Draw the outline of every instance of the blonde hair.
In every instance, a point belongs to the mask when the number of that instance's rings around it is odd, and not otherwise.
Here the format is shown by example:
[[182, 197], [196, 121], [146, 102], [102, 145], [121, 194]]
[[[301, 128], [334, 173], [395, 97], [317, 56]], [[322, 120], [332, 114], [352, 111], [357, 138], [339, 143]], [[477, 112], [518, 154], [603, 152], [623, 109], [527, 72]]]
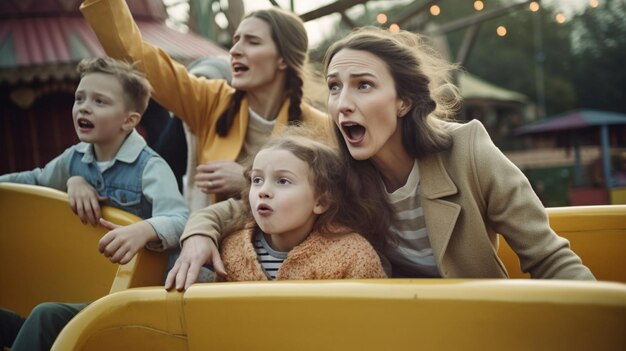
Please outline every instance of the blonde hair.
[[147, 108], [150, 96], [151, 89], [150, 84], [143, 74], [135, 69], [134, 66], [126, 62], [107, 57], [103, 58], [88, 58], [81, 60], [77, 67], [77, 70], [81, 78], [90, 73], [102, 73], [111, 75], [117, 78], [121, 84], [123, 89], [126, 109], [143, 114]]

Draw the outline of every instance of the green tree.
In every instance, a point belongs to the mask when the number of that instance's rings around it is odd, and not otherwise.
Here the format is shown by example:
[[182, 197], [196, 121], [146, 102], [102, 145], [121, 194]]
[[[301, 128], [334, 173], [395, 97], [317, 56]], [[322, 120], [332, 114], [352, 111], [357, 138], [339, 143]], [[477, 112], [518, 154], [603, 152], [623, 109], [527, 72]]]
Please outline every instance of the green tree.
[[602, 109], [618, 112], [626, 112], [626, 69], [624, 65], [626, 61], [626, 11], [626, 2], [622, 0], [608, 0], [595, 9], [590, 8], [573, 20], [575, 24], [573, 35], [574, 43], [575, 63], [573, 73], [573, 78], [578, 99], [577, 107]]
[[[576, 95], [571, 77], [572, 73], [573, 60], [570, 37], [572, 23], [556, 23], [554, 10], [545, 6], [538, 12], [531, 12], [527, 7], [519, 8], [510, 14], [482, 22], [473, 50], [464, 64], [468, 71], [486, 80], [505, 88], [523, 93], [535, 101], [540, 101], [541, 90], [537, 87], [543, 85], [546, 109], [545, 113], [549, 115], [571, 109], [575, 107]], [[453, 55], [461, 44], [464, 30], [448, 35]], [[496, 34], [497, 26], [504, 26], [508, 32], [502, 38]], [[497, 6], [504, 6], [511, 1], [501, 1]]]

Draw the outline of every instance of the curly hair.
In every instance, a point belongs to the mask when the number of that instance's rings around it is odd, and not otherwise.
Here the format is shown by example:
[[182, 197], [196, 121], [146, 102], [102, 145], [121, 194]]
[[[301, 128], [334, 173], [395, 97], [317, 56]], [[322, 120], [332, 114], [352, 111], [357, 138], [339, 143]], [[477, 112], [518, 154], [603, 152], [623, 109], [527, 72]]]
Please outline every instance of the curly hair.
[[[301, 160], [307, 163], [310, 171], [309, 180], [313, 187], [314, 193], [329, 208], [318, 217], [312, 230], [327, 234], [337, 234], [339, 228], [358, 232], [372, 243], [377, 250], [385, 244], [380, 240], [385, 237], [389, 227], [388, 222], [380, 220], [379, 216], [364, 216], [366, 208], [371, 207], [371, 203], [386, 204], [383, 193], [356, 188], [348, 185], [347, 168], [339, 154], [335, 144], [325, 130], [306, 125], [302, 128], [293, 126], [286, 126], [274, 137], [259, 150], [279, 149], [288, 151]], [[242, 199], [248, 199], [250, 184], [250, 173], [252, 165], [252, 160], [248, 160], [245, 173], [248, 184], [242, 192]], [[365, 203], [355, 200], [361, 197], [356, 196], [355, 192], [368, 192], [368, 199]], [[248, 214], [247, 219], [252, 217], [249, 201], [243, 201]]]

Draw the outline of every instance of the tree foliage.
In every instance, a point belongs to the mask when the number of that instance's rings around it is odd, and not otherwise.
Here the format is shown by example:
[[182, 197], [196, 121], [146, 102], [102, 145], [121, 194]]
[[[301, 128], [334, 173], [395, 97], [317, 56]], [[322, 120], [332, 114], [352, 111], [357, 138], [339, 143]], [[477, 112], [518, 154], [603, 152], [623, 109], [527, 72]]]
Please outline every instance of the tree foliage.
[[[532, 12], [525, 7], [519, 8], [509, 14], [483, 22], [472, 51], [463, 65], [467, 70], [484, 79], [505, 88], [523, 93], [539, 104], [542, 92], [545, 103], [545, 114], [552, 114], [575, 108], [576, 102], [575, 89], [571, 80], [573, 60], [570, 37], [571, 23], [558, 24], [555, 20], [554, 10], [544, 6], [541, 11]], [[460, 47], [464, 32], [449, 34], [450, 43], [453, 53]], [[511, 1], [492, 1], [489, 5], [493, 8], [510, 5]], [[508, 33], [502, 37], [496, 34], [497, 26], [504, 26]], [[491, 10], [488, 5], [484, 11]]]
[[579, 107], [592, 108], [621, 112], [626, 112], [626, 20], [626, 0], [607, 0], [599, 7], [594, 9], [590, 8], [574, 19], [574, 47], [573, 54], [575, 61], [572, 78], [575, 86], [578, 99], [577, 103]]

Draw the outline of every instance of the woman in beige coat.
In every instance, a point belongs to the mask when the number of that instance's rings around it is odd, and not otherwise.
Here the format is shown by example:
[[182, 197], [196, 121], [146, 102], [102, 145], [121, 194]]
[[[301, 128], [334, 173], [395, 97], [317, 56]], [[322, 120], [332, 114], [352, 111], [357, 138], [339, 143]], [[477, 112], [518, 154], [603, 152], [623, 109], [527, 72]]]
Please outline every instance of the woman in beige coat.
[[330, 47], [326, 53], [325, 64], [329, 89], [328, 109], [336, 125], [335, 131], [342, 151], [352, 173], [352, 186], [367, 188], [373, 182], [385, 190], [394, 215], [391, 224], [391, 232], [385, 252], [394, 269], [394, 276], [464, 278], [490, 278], [507, 277], [507, 272], [497, 256], [497, 233], [501, 233], [520, 258], [522, 270], [530, 273], [533, 278], [594, 279], [590, 271], [570, 249], [567, 240], [559, 237], [550, 229], [544, 208], [522, 172], [505, 157], [493, 143], [480, 122], [474, 121], [464, 124], [445, 122], [444, 118], [451, 115], [459, 101], [456, 89], [448, 81], [451, 65], [440, 59], [414, 34], [407, 32], [396, 33], [368, 28], [353, 33]]

